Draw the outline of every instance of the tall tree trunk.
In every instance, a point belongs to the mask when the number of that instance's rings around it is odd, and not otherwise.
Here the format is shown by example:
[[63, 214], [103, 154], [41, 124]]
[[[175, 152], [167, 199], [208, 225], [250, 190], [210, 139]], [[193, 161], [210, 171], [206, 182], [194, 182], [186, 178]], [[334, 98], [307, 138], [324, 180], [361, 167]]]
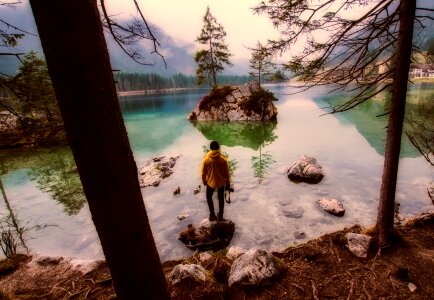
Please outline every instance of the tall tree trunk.
[[108, 53], [96, 0], [30, 0], [50, 74], [64, 121], [66, 133], [71, 147], [93, 219], [112, 277], [117, 296], [121, 299], [169, 299], [166, 283], [146, 212], [137, 177], [137, 168], [131, 150], [120, 110]]
[[416, 0], [401, 0], [399, 10], [400, 22], [400, 26], [398, 38], [398, 45], [396, 51], [396, 68], [393, 80], [392, 93], [389, 116], [383, 173], [377, 221], [378, 239], [380, 247], [384, 247], [390, 243], [391, 236], [393, 229], [394, 216], [395, 196], [399, 159], [402, 133], [404, 120], [409, 68], [410, 64], [413, 32], [416, 4]]
[[[211, 65], [212, 83], [212, 87], [213, 89], [217, 88], [216, 70], [215, 67], [213, 47], [212, 42], [212, 38], [210, 38], [209, 43], [210, 50], [209, 48], [211, 59]], [[210, 35], [212, 35], [211, 33]]]

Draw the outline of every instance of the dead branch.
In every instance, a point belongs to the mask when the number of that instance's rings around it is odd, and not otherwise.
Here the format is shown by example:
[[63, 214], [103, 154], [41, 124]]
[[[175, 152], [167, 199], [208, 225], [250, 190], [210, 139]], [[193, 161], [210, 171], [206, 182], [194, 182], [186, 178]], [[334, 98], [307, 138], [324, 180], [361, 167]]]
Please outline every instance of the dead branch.
[[116, 21], [108, 13], [105, 4], [105, 0], [99, 0], [104, 18], [104, 25], [109, 31], [114, 40], [125, 54], [126, 53], [134, 62], [143, 65], [152, 66], [155, 64], [148, 62], [146, 62], [142, 56], [139, 50], [130, 48], [130, 46], [140, 40], [145, 39], [150, 40], [153, 45], [153, 50], [150, 54], [157, 54], [162, 60], [167, 69], [167, 65], [163, 55], [159, 52], [158, 48], [160, 45], [155, 36], [152, 29], [151, 29], [143, 15], [139, 6], [136, 0], [133, 0], [141, 19], [134, 19], [132, 23], [125, 26], [122, 25]]
[[349, 300], [350, 300], [354, 291], [354, 279], [352, 279], [350, 285], [350, 289], [348, 295], [346, 299]]
[[333, 246], [333, 242], [331, 238], [330, 240], [330, 249], [332, 253], [332, 255], [336, 255], [338, 262], [341, 263], [341, 259], [340, 258], [337, 249], [336, 252], [332, 249], [334, 248]]
[[314, 300], [319, 300], [319, 297], [317, 288], [313, 280], [311, 280], [312, 291], [312, 295]]

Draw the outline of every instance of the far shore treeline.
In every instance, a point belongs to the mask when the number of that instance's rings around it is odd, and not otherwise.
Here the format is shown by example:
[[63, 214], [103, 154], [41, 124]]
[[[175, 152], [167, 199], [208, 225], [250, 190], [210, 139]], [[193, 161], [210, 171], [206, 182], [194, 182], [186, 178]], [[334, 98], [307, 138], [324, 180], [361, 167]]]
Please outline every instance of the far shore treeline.
[[[126, 91], [149, 90], [155, 90], [175, 88], [188, 88], [209, 87], [209, 85], [205, 83], [201, 85], [197, 85], [197, 79], [195, 75], [186, 75], [181, 73], [165, 76], [154, 73], [139, 73], [115, 72], [114, 75], [118, 91]], [[218, 81], [220, 85], [238, 85], [246, 83], [254, 79], [250, 76], [246, 75], [218, 75]]]

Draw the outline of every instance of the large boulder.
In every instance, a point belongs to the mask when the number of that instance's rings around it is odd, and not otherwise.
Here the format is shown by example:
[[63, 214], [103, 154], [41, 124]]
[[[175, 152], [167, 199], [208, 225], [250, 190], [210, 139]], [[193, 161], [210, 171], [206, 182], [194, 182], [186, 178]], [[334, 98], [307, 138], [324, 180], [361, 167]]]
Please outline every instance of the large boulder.
[[290, 180], [296, 182], [303, 182], [315, 184], [320, 182], [324, 176], [321, 166], [317, 162], [315, 158], [310, 157], [306, 155], [302, 155], [299, 159], [290, 166], [287, 172], [287, 175]]
[[228, 281], [229, 286], [251, 286], [251, 287], [268, 285], [272, 284], [274, 279], [280, 274], [280, 269], [274, 256], [266, 251], [259, 249], [252, 249], [240, 256], [232, 263]]
[[160, 156], [162, 157], [156, 157], [152, 159], [147, 161], [139, 170], [139, 179], [140, 187], [155, 186], [153, 187], [159, 186], [160, 182], [165, 178], [169, 177], [173, 172], [173, 168], [176, 162], [180, 155], [177, 155], [173, 157]]
[[208, 95], [204, 96], [198, 104], [189, 115], [187, 119], [194, 121], [264, 121], [275, 120], [277, 116], [277, 110], [272, 101], [277, 99], [269, 92], [262, 89], [257, 81], [253, 81], [243, 85], [235, 87], [226, 87], [215, 89]]

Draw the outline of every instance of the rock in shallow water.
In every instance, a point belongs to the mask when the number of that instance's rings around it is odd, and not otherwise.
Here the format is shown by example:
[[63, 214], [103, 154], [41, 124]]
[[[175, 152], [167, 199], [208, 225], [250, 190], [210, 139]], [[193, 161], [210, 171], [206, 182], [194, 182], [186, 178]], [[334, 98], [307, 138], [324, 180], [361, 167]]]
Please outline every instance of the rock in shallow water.
[[320, 182], [324, 176], [321, 166], [317, 162], [315, 158], [310, 157], [306, 155], [302, 155], [299, 159], [290, 166], [287, 172], [287, 175], [290, 180], [296, 182], [304, 182], [308, 183], [315, 184]]
[[317, 201], [320, 207], [329, 213], [333, 215], [341, 217], [345, 214], [345, 210], [342, 203], [339, 201], [335, 199], [331, 198], [322, 198], [318, 200]]
[[299, 231], [295, 231], [293, 234], [296, 239], [305, 239], [306, 237], [306, 233], [304, 232]]
[[287, 217], [294, 218], [299, 218], [303, 216], [304, 210], [302, 207], [287, 205], [285, 206], [284, 206], [282, 210], [283, 214]]
[[140, 187], [155, 186], [153, 187], [159, 186], [160, 182], [165, 178], [169, 177], [173, 172], [173, 168], [176, 162], [181, 155], [177, 155], [172, 157], [160, 156], [162, 157], [156, 157], [152, 159], [147, 161], [144, 166], [139, 169], [139, 179]]
[[211, 250], [217, 251], [226, 248], [230, 243], [232, 239], [235, 229], [235, 225], [232, 221], [228, 220], [222, 221], [214, 221], [210, 222], [208, 219], [204, 219], [201, 223], [198, 232], [192, 224], [189, 224], [187, 228], [180, 232], [178, 239], [182, 241], [186, 246], [188, 248], [192, 250], [198, 250], [200, 251]]

